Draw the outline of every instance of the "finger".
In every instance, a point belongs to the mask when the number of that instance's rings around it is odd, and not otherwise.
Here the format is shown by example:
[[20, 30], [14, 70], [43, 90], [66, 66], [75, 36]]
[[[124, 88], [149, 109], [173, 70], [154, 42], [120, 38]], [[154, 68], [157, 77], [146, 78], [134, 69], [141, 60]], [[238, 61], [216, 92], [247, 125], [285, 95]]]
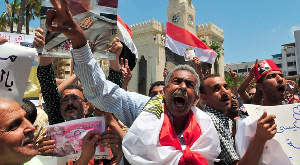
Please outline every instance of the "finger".
[[258, 62], [258, 59], [257, 58], [255, 64], [259, 63]]
[[121, 57], [120, 62], [121, 67], [125, 66], [124, 63], [123, 57], [122, 59]]
[[42, 155], [46, 156], [50, 154], [52, 152], [53, 152], [54, 149], [51, 149], [43, 151], [38, 151], [38, 155]]
[[69, 11], [68, 6], [67, 0], [60, 0], [61, 5], [61, 9], [62, 11], [67, 12]]
[[125, 67], [128, 68], [129, 68], [128, 63], [128, 59], [125, 59]]
[[274, 124], [267, 130], [272, 133], [273, 132], [275, 132], [276, 134], [277, 130], [277, 124]]
[[268, 112], [264, 111], [262, 116], [258, 119], [258, 122], [263, 120], [267, 115], [267, 113]]
[[[54, 8], [58, 9], [62, 7], [61, 6], [59, 2], [57, 1], [59, 0], [50, 0], [50, 1]], [[61, 2], [64, 0], [60, 0]]]
[[[56, 10], [52, 9], [48, 9], [47, 11], [46, 20], [46, 25], [45, 25], [48, 30], [51, 31], [52, 31], [52, 23], [56, 15]], [[53, 1], [55, 0], [51, 0]]]
[[277, 117], [274, 115], [269, 115], [267, 116], [260, 121], [263, 123], [271, 123], [276, 121], [274, 119]]
[[55, 145], [47, 145], [49, 146], [44, 146], [40, 147], [39, 145], [38, 150], [40, 152], [44, 152], [48, 150], [53, 150], [55, 147]]

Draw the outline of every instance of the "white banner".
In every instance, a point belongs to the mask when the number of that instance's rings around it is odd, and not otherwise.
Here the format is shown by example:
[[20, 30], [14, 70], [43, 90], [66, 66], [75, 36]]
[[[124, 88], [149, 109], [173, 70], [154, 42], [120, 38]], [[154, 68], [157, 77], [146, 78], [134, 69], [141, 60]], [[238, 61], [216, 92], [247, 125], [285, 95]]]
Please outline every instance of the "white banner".
[[[277, 140], [280, 144], [283, 150], [287, 155], [290, 161], [295, 165], [299, 165], [300, 163], [300, 142], [299, 138], [300, 134], [300, 104], [293, 104], [274, 106], [263, 106], [247, 104], [244, 104], [250, 117], [251, 121], [254, 121], [260, 118], [260, 117], [263, 113], [263, 111], [267, 111], [268, 115], [272, 114], [276, 115], [276, 119], [275, 119], [277, 126], [278, 130], [274, 138], [273, 139]], [[275, 151], [270, 151], [275, 153], [279, 151], [277, 150], [273, 150]]]
[[11, 43], [15, 44], [20, 45], [21, 42], [33, 43], [35, 35], [34, 37], [34, 35], [30, 35], [20, 34], [14, 33], [0, 32], [0, 37], [4, 37], [4, 38], [8, 39], [8, 42]]
[[0, 53], [1, 51], [0, 59], [0, 93], [1, 93], [0, 97], [5, 97], [10, 98], [14, 100], [20, 104], [26, 88], [29, 75], [33, 62], [34, 57], [36, 53], [36, 49], [24, 47], [9, 43], [5, 43], [0, 45]]

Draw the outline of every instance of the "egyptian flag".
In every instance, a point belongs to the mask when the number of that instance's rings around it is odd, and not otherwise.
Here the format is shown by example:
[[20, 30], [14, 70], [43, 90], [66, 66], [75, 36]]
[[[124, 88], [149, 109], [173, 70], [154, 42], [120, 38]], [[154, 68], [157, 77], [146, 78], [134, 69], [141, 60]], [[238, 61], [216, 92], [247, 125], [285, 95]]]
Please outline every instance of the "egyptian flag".
[[217, 53], [215, 52], [199, 39], [187, 30], [179, 27], [168, 22], [166, 22], [166, 48], [170, 49], [172, 52], [178, 54], [176, 55], [184, 56], [184, 52], [188, 49], [192, 49], [195, 50], [195, 55], [203, 62], [211, 63], [212, 64], [217, 56]]
[[117, 19], [117, 27], [118, 29], [117, 38], [118, 36], [123, 45], [122, 54], [121, 52], [120, 59], [121, 57], [125, 60], [126, 59], [128, 59], [128, 64], [129, 66], [131, 71], [133, 70], [136, 64], [136, 61], [138, 57], [138, 52], [134, 43], [133, 42], [132, 37], [132, 33], [128, 25], [124, 23], [118, 14]]

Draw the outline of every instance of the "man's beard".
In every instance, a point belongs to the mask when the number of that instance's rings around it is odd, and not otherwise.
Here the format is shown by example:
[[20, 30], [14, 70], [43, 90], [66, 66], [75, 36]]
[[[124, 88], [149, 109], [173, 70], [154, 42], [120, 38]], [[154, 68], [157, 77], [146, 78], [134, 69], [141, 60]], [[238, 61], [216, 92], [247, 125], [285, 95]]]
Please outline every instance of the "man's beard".
[[[72, 105], [68, 106], [70, 105], [68, 105], [65, 111], [68, 109], [76, 109], [78, 113], [79, 114], [77, 114], [70, 116], [63, 115], [64, 120], [68, 121], [73, 120], [84, 118], [84, 115], [85, 111], [81, 114], [79, 113], [78, 108]], [[83, 105], [83, 108], [86, 109], [86, 107], [87, 106]]]

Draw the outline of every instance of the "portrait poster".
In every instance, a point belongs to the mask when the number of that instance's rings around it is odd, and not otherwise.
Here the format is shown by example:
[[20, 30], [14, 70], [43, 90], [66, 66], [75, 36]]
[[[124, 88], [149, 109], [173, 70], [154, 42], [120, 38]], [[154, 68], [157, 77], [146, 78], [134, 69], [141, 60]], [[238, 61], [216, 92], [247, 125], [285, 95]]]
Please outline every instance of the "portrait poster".
[[[256, 121], [260, 118], [264, 111], [266, 111], [268, 115], [273, 114], [276, 116], [275, 121], [277, 125], [277, 132], [273, 139], [267, 141], [261, 161], [272, 162], [271, 164], [289, 164], [300, 165], [300, 143], [299, 139], [300, 133], [300, 104], [293, 104], [274, 106], [263, 106], [247, 104], [244, 104], [245, 108], [246, 108], [249, 115], [249, 121], [250, 119], [249, 125], [237, 124], [243, 127], [237, 127], [237, 133], [242, 129], [245, 135], [250, 134], [254, 135], [256, 130], [256, 123], [250, 123]], [[242, 139], [251, 141], [250, 135], [248, 138], [246, 136]]]
[[33, 64], [33, 61], [36, 53], [36, 49], [21, 46], [14, 43], [4, 43], [0, 45], [0, 53], [1, 51], [0, 60], [0, 89], [1, 97], [5, 97], [14, 100], [20, 104], [25, 92], [30, 71]]
[[[68, 0], [68, 7], [74, 19], [80, 26], [84, 32], [93, 53], [94, 59], [101, 59], [114, 60], [116, 57], [115, 53], [108, 51], [109, 45], [113, 40], [117, 33], [117, 14], [118, 0]], [[71, 58], [71, 52], [72, 46], [71, 42], [64, 34], [51, 32], [46, 30], [45, 24], [47, 12], [48, 9], [54, 9], [50, 1], [51, 0], [42, 0], [41, 17], [41, 27], [44, 31], [45, 40], [45, 44], [43, 48], [38, 48], [39, 55], [51, 57], [56, 57]]]
[[[47, 135], [51, 140], [55, 140], [54, 156], [62, 157], [66, 157], [69, 159], [76, 159], [80, 157], [81, 153], [82, 139], [89, 131], [94, 130], [98, 131], [101, 135], [105, 130], [105, 120], [103, 116], [101, 117], [95, 117], [85, 118], [74, 120], [69, 121], [53, 125], [48, 126], [46, 127], [47, 131]], [[100, 144], [96, 148], [95, 154], [94, 158], [99, 159], [111, 159], [108, 149], [106, 147], [102, 147]]]

